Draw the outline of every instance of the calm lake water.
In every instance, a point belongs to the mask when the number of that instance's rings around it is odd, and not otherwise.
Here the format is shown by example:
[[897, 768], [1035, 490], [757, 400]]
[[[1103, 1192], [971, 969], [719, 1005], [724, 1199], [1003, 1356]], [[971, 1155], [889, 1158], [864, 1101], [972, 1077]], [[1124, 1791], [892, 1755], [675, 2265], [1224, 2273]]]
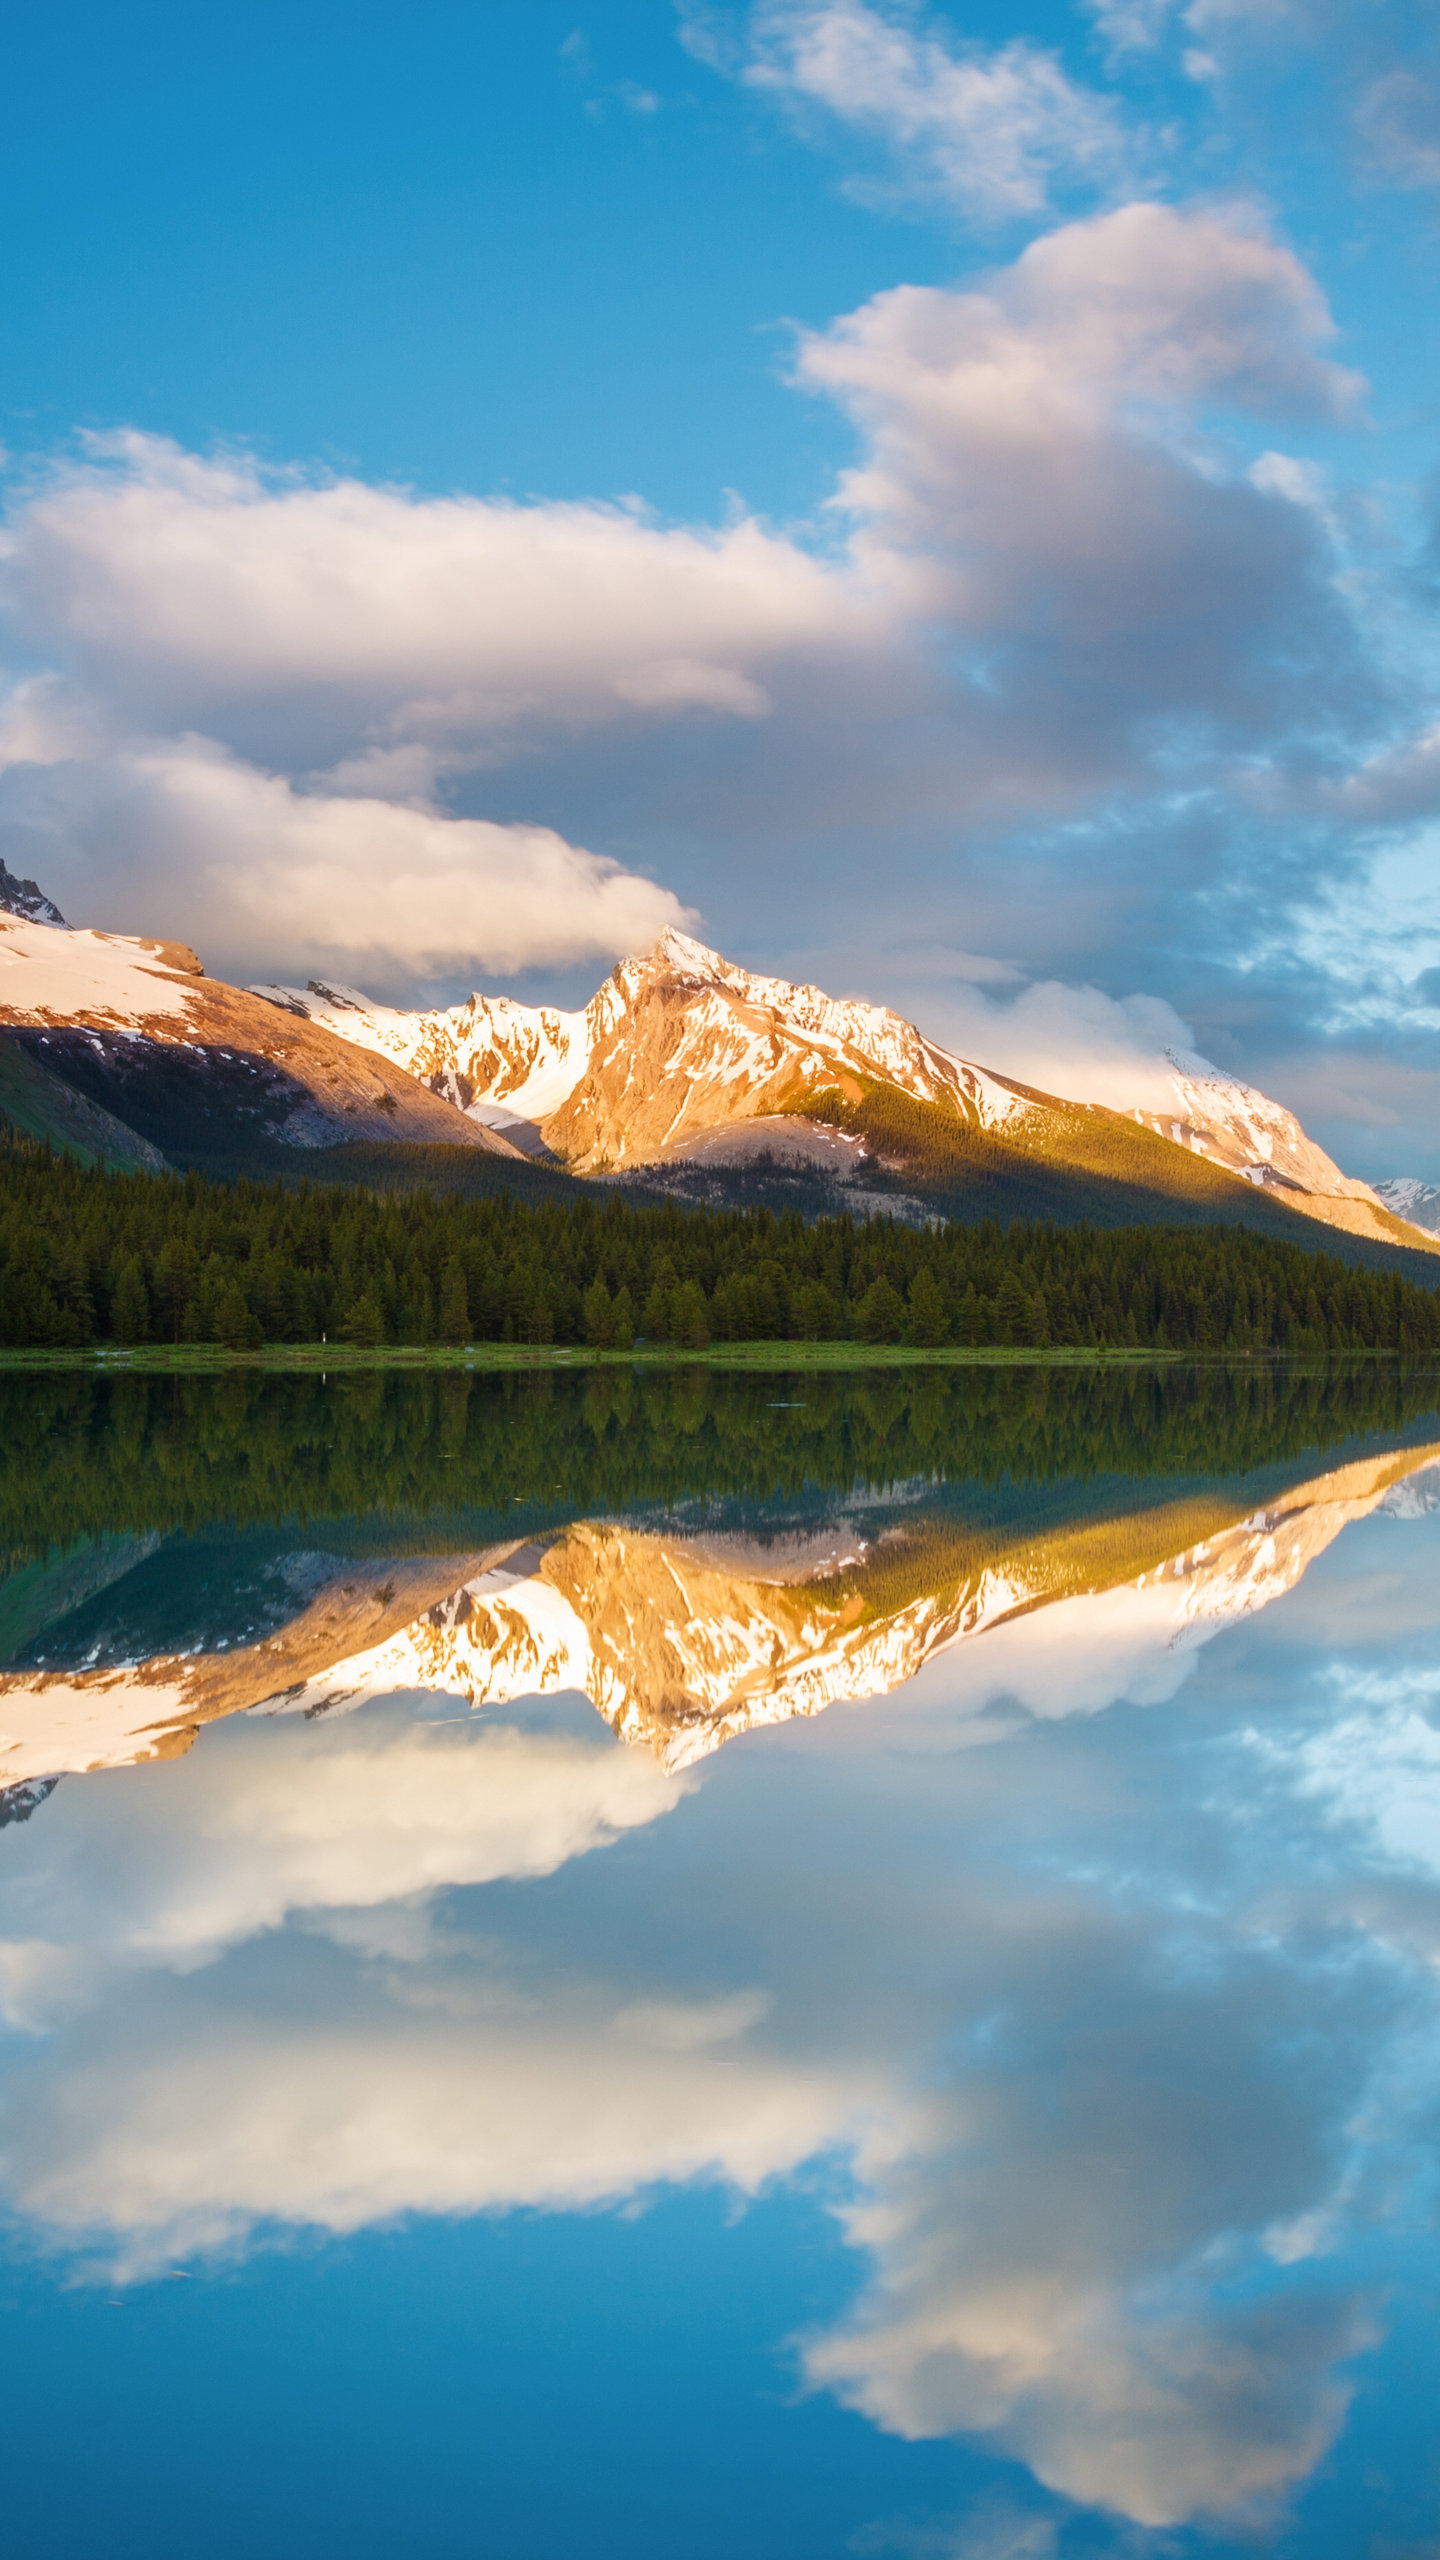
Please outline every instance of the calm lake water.
[[78, 1373], [0, 1380], [0, 2284], [7, 2546], [21, 2560], [395, 2560], [844, 2560], [1182, 2560], [1259, 2551], [1310, 2560], [1432, 2560], [1440, 2545], [1434, 2378], [1440, 2366], [1440, 1377], [1247, 1370], [1009, 1371], [98, 1380]]

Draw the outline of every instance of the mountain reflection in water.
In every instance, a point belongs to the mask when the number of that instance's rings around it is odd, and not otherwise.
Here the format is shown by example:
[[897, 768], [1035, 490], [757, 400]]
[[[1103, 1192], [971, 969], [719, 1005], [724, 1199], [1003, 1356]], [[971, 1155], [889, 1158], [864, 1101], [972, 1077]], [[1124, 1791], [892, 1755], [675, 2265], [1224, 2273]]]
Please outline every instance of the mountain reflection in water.
[[614, 1732], [679, 1770], [746, 1730], [897, 1690], [939, 1654], [1023, 1614], [1105, 1592], [1137, 1627], [1192, 1639], [1285, 1593], [1345, 1526], [1440, 1460], [1440, 1440], [1357, 1460], [1295, 1484], [1252, 1509], [1242, 1493], [1203, 1493], [1076, 1523], [982, 1527], [935, 1505], [928, 1485], [849, 1505], [806, 1532], [684, 1531], [585, 1521], [535, 1540], [463, 1557], [367, 1557], [364, 1572], [308, 1546], [278, 1558], [270, 1581], [295, 1599], [295, 1615], [259, 1639], [127, 1662], [0, 1672], [0, 1782], [10, 1788], [72, 1772], [169, 1757], [190, 1747], [202, 1725], [239, 1711], [321, 1715], [380, 1694], [432, 1690], [483, 1707], [569, 1691], [584, 1694]]
[[[1261, 2527], [1296, 2556], [1343, 2548], [1322, 2521], [1375, 2452], [1348, 2454], [1357, 2377], [1395, 2389], [1405, 2287], [1434, 2288], [1430, 2201], [1440, 1933], [1440, 1439], [1435, 1381], [1219, 1380], [1210, 1446], [1193, 1381], [1160, 1375], [1103, 1390], [988, 1382], [885, 1400], [842, 1385], [821, 1417], [662, 1392], [641, 1425], [568, 1385], [536, 1411], [495, 1390], [450, 1411], [450, 1502], [421, 1506], [433, 1445], [391, 1391], [334, 1426], [362, 1510], [285, 1514], [258, 1497], [268, 1415], [151, 1401], [48, 1413], [85, 1537], [13, 1540], [0, 1715], [13, 1819], [0, 1836], [3, 2187], [22, 2245], [127, 2295], [180, 2260], [204, 2267], [282, 2230], [354, 2235], [400, 2216], [575, 2211], [708, 2182], [747, 2198], [814, 2181], [856, 2270], [849, 2296], [789, 2348], [804, 2382], [899, 2448], [955, 2442], [953, 2515], [855, 2512], [838, 2542], [749, 2538], [763, 2552], [1236, 2552]], [[224, 1466], [248, 1427], [258, 1498], [225, 1507]], [[1009, 2525], [980, 2455], [1024, 2467]], [[217, 1477], [209, 1503], [182, 1452], [208, 1432]], [[1397, 2487], [1390, 2546], [1425, 2547]], [[586, 1499], [564, 1517], [566, 1434]], [[656, 1499], [635, 1482], [637, 1438], [652, 1452]]]

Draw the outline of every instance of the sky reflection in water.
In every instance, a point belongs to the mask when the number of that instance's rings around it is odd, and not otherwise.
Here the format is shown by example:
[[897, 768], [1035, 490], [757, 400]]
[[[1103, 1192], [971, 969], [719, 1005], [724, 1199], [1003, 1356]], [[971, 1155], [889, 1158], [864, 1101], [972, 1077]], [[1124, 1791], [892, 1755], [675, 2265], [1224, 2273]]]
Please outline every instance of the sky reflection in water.
[[[1419, 2554], [1439, 2548], [1423, 2369], [1433, 2366], [1440, 1814], [1440, 1424], [1417, 1395], [1394, 1427], [1235, 1475], [1044, 1476], [1010, 1493], [947, 1474], [944, 1432], [924, 1474], [561, 1518], [507, 1542], [502, 1513], [449, 1521], [433, 1555], [383, 1523], [115, 1533], [16, 1625], [0, 1702], [14, 1817], [0, 1837], [8, 2357], [24, 2550], [394, 2550], [399, 2479], [413, 2548], [534, 2555], [556, 2550], [934, 2554], [952, 2560], [1143, 2551]], [[234, 2472], [214, 2412], [163, 2425], [204, 2370], [243, 2436], [260, 2426], [292, 2491]], [[120, 2469], [57, 2473], [77, 2427], [135, 2403]], [[308, 2432], [291, 2440], [269, 2403], [300, 2342]], [[328, 2464], [344, 2485], [304, 2515]]]

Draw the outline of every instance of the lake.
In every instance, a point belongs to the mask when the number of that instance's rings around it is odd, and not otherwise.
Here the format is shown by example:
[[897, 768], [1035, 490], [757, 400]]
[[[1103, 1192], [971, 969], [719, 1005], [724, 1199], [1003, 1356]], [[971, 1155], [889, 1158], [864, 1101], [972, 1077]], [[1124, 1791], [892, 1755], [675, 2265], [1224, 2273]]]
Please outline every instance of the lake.
[[1424, 2560], [1440, 2551], [1432, 2382], [1440, 2352], [1440, 1376], [1252, 1361], [1243, 1365], [727, 1372], [693, 1369], [147, 1377], [60, 1370], [0, 1379], [0, 2246], [8, 2546], [25, 2560], [381, 2560], [847, 2560], [1185, 2560], [1258, 2550], [1301, 2560]]

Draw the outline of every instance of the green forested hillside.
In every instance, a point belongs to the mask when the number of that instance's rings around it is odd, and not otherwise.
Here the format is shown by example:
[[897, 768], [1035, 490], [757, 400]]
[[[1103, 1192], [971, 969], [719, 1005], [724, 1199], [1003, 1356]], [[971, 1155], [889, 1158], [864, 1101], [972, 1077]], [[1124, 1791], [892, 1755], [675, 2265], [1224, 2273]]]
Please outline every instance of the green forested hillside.
[[165, 1160], [155, 1148], [106, 1109], [36, 1063], [21, 1043], [0, 1034], [0, 1125], [31, 1139], [46, 1141], [72, 1154], [83, 1164], [143, 1165], [158, 1170]]
[[[988, 1131], [951, 1110], [877, 1083], [853, 1101], [832, 1088], [796, 1101], [797, 1112], [864, 1137], [870, 1154], [897, 1168], [907, 1186], [917, 1187], [949, 1216], [964, 1220], [1033, 1218], [1108, 1225], [1240, 1221], [1258, 1232], [1313, 1245], [1322, 1242], [1326, 1224], [1308, 1210], [1304, 1193], [1290, 1203], [1116, 1113], [1037, 1099], [1042, 1105], [1011, 1133]], [[1383, 1212], [1373, 1238], [1356, 1238], [1362, 1249], [1381, 1240], [1424, 1259], [1427, 1247], [1403, 1222]]]
[[198, 1174], [125, 1175], [16, 1141], [0, 1151], [0, 1344], [28, 1347], [216, 1341], [237, 1348], [338, 1337], [361, 1347], [480, 1340], [625, 1348], [640, 1338], [698, 1348], [712, 1341], [854, 1340], [932, 1348], [981, 1344], [1431, 1352], [1440, 1346], [1440, 1294], [1236, 1227], [1064, 1228], [1032, 1221], [931, 1226], [640, 1205], [585, 1194], [532, 1205], [503, 1192], [484, 1199], [219, 1183]]

